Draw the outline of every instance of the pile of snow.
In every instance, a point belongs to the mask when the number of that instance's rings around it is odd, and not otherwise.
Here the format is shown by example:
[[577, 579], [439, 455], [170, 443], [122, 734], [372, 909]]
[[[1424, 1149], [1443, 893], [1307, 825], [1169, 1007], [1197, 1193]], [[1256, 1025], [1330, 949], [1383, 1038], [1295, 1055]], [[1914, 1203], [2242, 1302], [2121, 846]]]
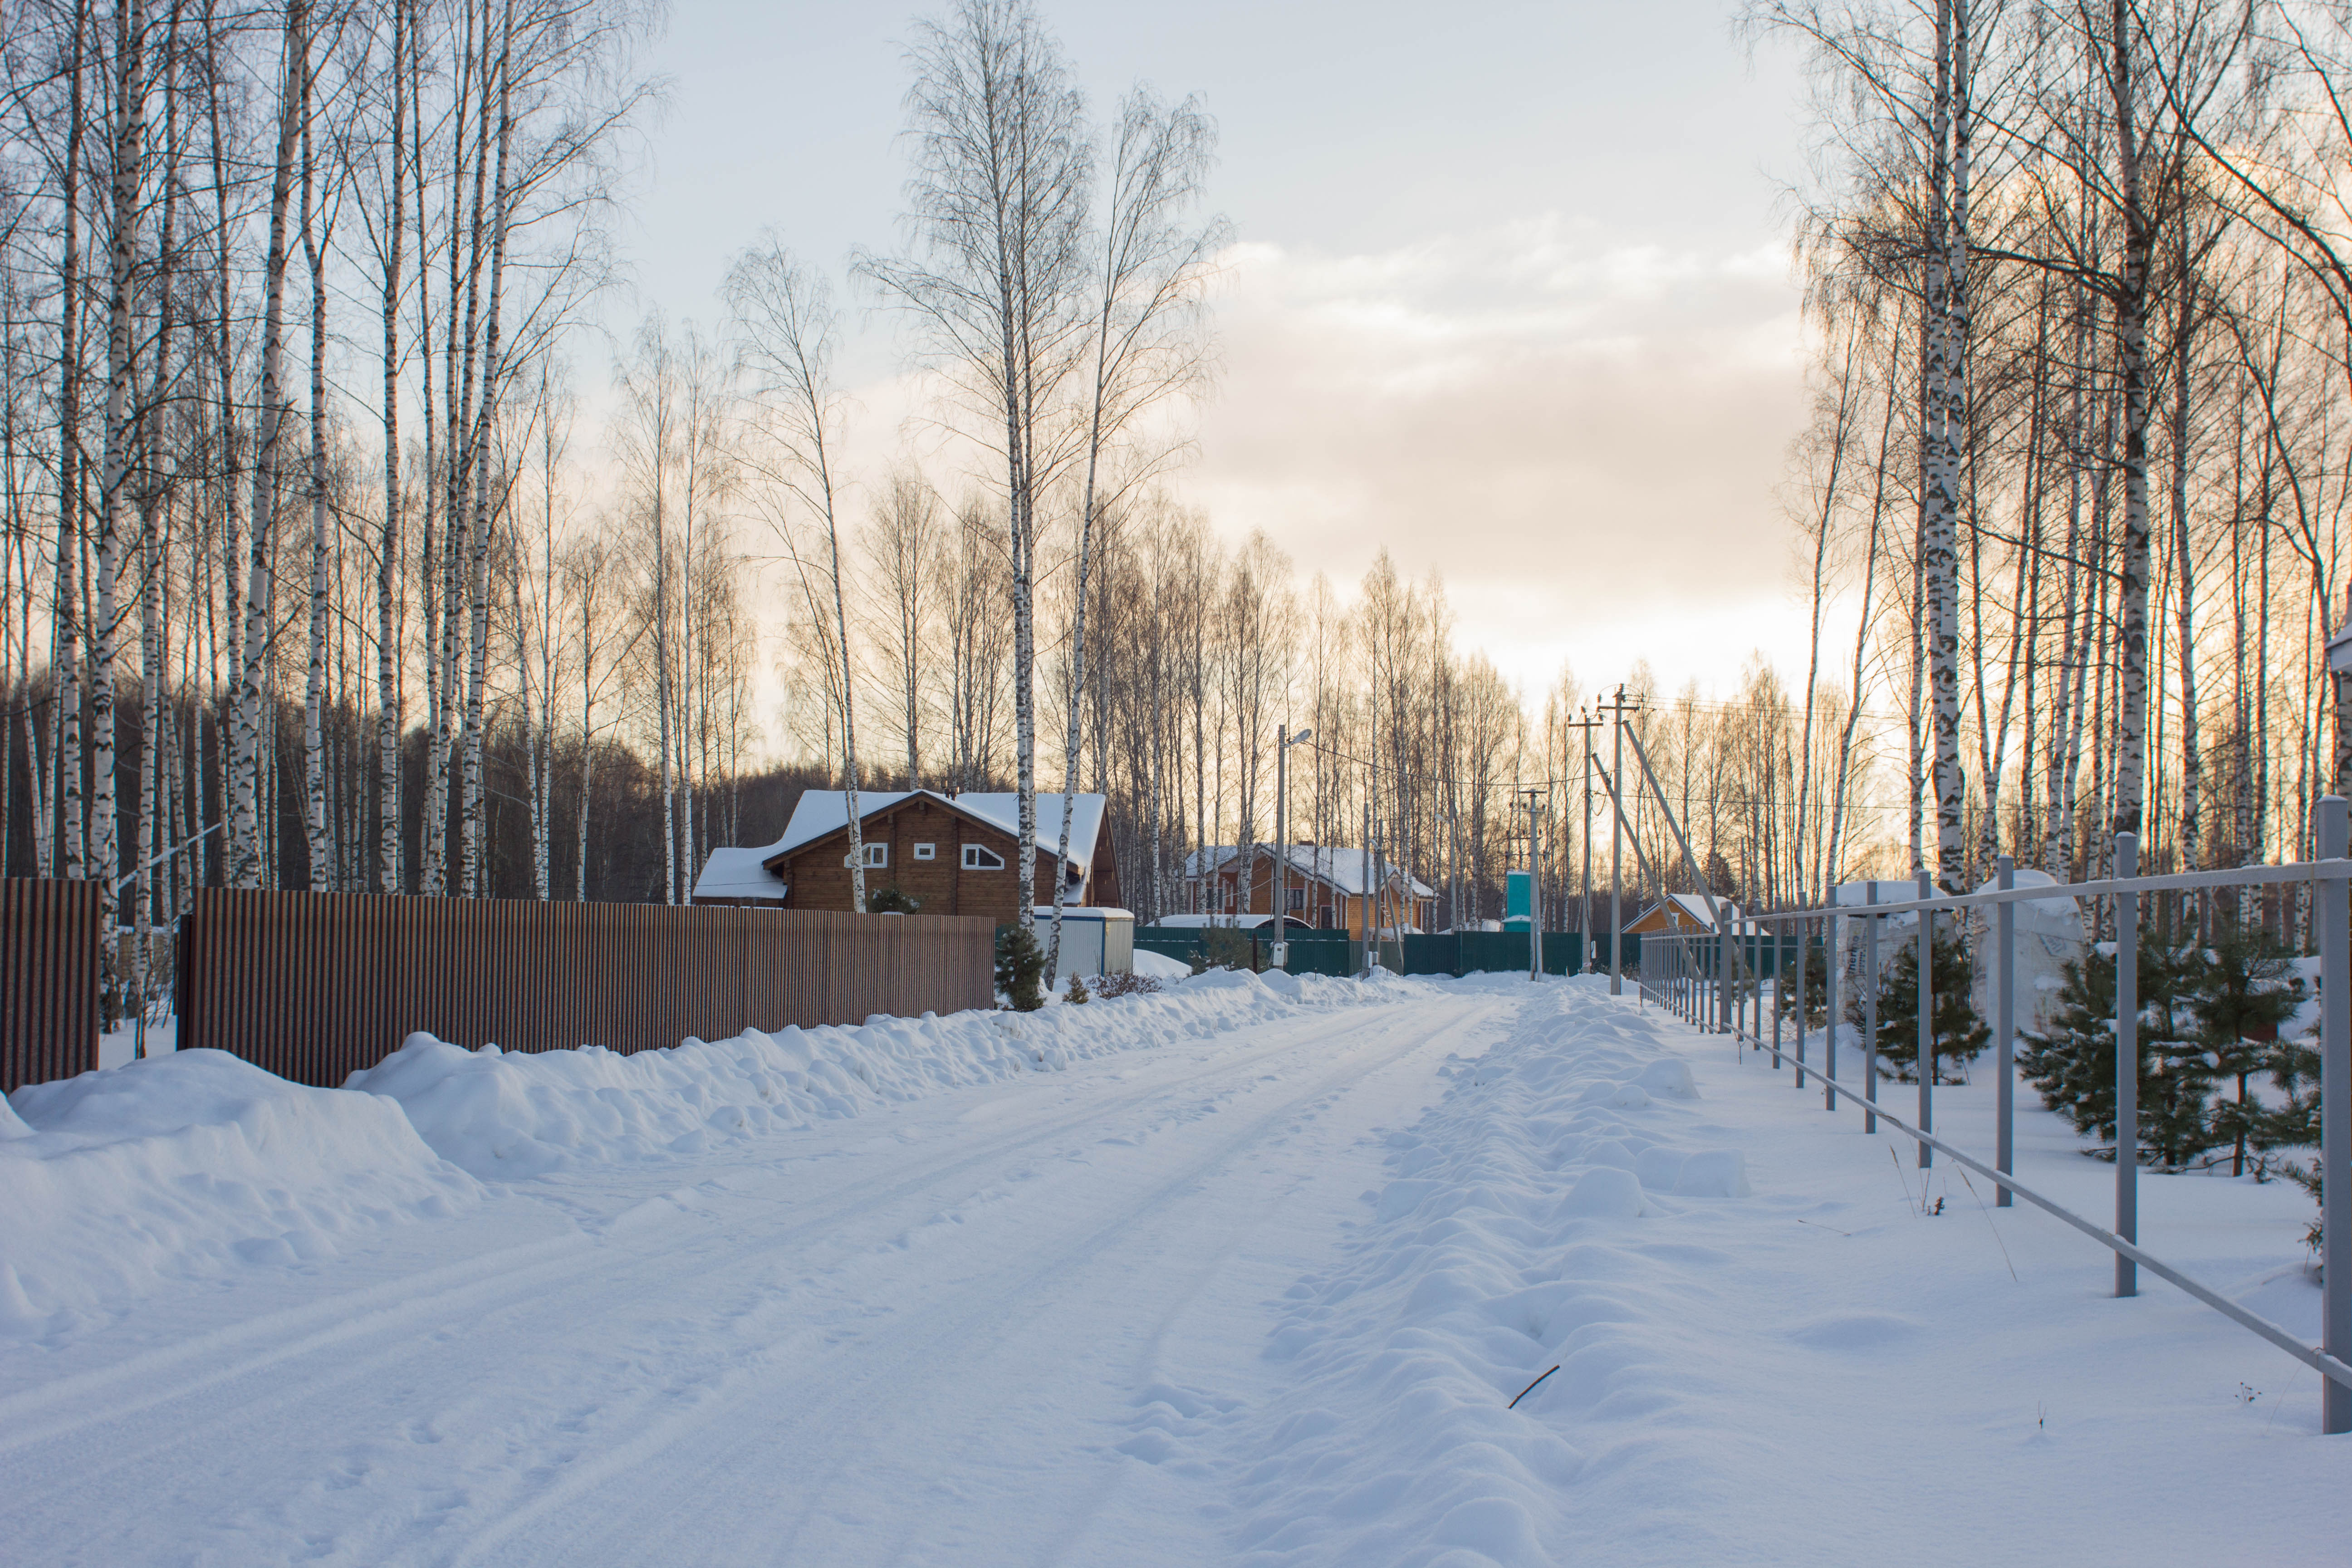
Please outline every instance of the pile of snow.
[[1139, 947], [1132, 955], [1132, 973], [1164, 980], [1187, 978], [1191, 973], [1190, 965], [1183, 961]]
[[[2015, 1021], [2019, 1029], [2045, 1032], [2055, 1014], [2066, 963], [2081, 962], [2085, 951], [2080, 908], [2072, 895], [2058, 893], [2051, 897], [2019, 900], [2014, 906]], [[1971, 1006], [1988, 1023], [1996, 1016], [1995, 910], [1979, 905], [1962, 916], [1973, 962]], [[1889, 971], [1905, 951], [1916, 947], [1917, 914], [1906, 912], [1880, 917], [1876, 952], [1881, 975]], [[1842, 921], [1839, 935], [1841, 972], [1848, 987], [1863, 983], [1865, 922], [1856, 918]], [[1837, 887], [1834, 900], [1840, 907], [1859, 913], [1867, 909], [1870, 882], [1851, 882]], [[1881, 904], [1906, 901], [1917, 898], [1916, 881], [1880, 881], [1875, 884]], [[2014, 872], [2017, 888], [2060, 888], [2061, 884], [2045, 872], [2022, 867]], [[1990, 879], [1974, 890], [1995, 891], [1997, 881]], [[1948, 916], [1938, 923], [1947, 938], [1952, 933]]]
[[480, 1178], [514, 1181], [589, 1163], [688, 1158], [719, 1144], [1121, 1050], [1152, 1047], [1320, 1009], [1426, 996], [1428, 986], [1219, 971], [1145, 994], [1019, 1015], [978, 1012], [909, 1019], [876, 1016], [858, 1027], [789, 1028], [624, 1056], [596, 1047], [531, 1054], [465, 1049], [422, 1034], [338, 1090], [297, 1086], [218, 1050], [179, 1052], [21, 1089], [0, 1106], [0, 1339], [62, 1334], [148, 1296], [162, 1281], [255, 1268], [303, 1268], [335, 1255], [341, 1238], [382, 1226], [447, 1216], [485, 1198]]
[[599, 1047], [529, 1054], [466, 1049], [419, 1032], [376, 1067], [353, 1075], [345, 1087], [396, 1100], [419, 1135], [440, 1154], [479, 1177], [513, 1181], [586, 1163], [674, 1158], [960, 1086], [991, 1082], [1117, 1051], [1146, 1048], [1277, 1019], [1297, 1010], [1405, 999], [1428, 990], [1412, 983], [1368, 984], [1321, 977], [1215, 971], [1148, 993], [1020, 1014], [970, 1012], [910, 1019], [875, 1015], [862, 1026], [749, 1030], [734, 1037], [623, 1056]]
[[484, 1189], [426, 1146], [396, 1106], [370, 1097], [294, 1085], [226, 1053], [196, 1049], [17, 1089], [0, 1112], [0, 1339], [60, 1333], [148, 1294], [163, 1279], [214, 1276], [226, 1269], [303, 1267], [335, 1255], [340, 1238], [394, 1223], [446, 1215], [480, 1201]]

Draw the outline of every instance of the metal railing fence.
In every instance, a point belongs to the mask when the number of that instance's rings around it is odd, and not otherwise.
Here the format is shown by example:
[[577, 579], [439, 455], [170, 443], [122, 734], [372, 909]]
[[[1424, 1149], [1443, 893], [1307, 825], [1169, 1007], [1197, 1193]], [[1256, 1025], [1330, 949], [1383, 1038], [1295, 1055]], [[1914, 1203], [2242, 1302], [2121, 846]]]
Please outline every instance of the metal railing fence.
[[[2137, 835], [2116, 835], [2112, 876], [2071, 884], [2016, 886], [2012, 858], [2000, 858], [1995, 887], [1968, 893], [1937, 894], [1924, 868], [1914, 872], [1916, 898], [1880, 900], [1878, 882], [1867, 884], [1864, 902], [1744, 915], [1735, 934], [1727, 916], [1715, 931], [1643, 944], [1640, 994], [1702, 1031], [1725, 1033], [1792, 1073], [1795, 1087], [1816, 1081], [1831, 1111], [1842, 1098], [1862, 1111], [1866, 1134], [1883, 1121], [1916, 1142], [1922, 1169], [1939, 1152], [1996, 1184], [2000, 1207], [2021, 1198], [2095, 1239], [2115, 1254], [2114, 1294], [2134, 1296], [2142, 1268], [2262, 1337], [2322, 1374], [2324, 1433], [2352, 1432], [2352, 876], [2346, 800], [2325, 795], [2316, 808], [2316, 859], [2210, 871], [2138, 876]], [[2216, 894], [2244, 888], [2307, 889], [2319, 978], [2322, 1339], [2316, 1347], [2206, 1286], [2138, 1246], [2138, 1090], [2142, 1057], [2137, 969], [2144, 902], [2153, 895]], [[2116, 951], [2116, 1215], [2111, 1228], [2077, 1214], [2015, 1179], [2016, 904], [2061, 898], [2111, 904]], [[1934, 1131], [1937, 1047], [1932, 1017], [1937, 916], [1986, 915], [1994, 952], [1995, 1153], [1989, 1164]], [[1909, 1120], [1879, 1100], [1879, 937], [1887, 918], [1915, 914], [1917, 1094]], [[1859, 1088], [1839, 1079], [1841, 921], [1858, 921], [1863, 1078]], [[1808, 965], [1822, 964], [1822, 1060], [1807, 1060]]]

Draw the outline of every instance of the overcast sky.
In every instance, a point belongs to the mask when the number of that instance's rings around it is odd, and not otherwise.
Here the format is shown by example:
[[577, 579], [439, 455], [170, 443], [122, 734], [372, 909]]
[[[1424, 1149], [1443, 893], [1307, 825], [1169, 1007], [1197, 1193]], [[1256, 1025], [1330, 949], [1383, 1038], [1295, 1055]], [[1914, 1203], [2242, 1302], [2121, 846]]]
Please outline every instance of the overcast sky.
[[[1785, 52], [1749, 52], [1731, 37], [1726, 0], [1406, 5], [1383, 0], [1207, 0], [1184, 6], [1058, 0], [1045, 8], [1100, 110], [1139, 77], [1171, 96], [1198, 92], [1222, 132], [1212, 199], [1237, 233], [1215, 309], [1223, 375], [1177, 489], [1233, 541], [1263, 527], [1300, 565], [1350, 588], [1382, 546], [1412, 574], [1442, 570], [1465, 646], [1483, 647], [1533, 695], [1569, 659], [1590, 689], [1645, 658], [1666, 682], [1727, 690], [1752, 650], [1801, 675], [1805, 629], [1778, 490], [1804, 408], [1801, 351], [1781, 188], [1800, 170], [1800, 83]], [[906, 168], [900, 133], [910, 5], [678, 1], [653, 61], [672, 81], [625, 244], [638, 291], [609, 315], [616, 328], [646, 306], [709, 323], [726, 263], [766, 227], [838, 279], [851, 246], [894, 244]], [[860, 449], [881, 452], [897, 440], [896, 346], [888, 320], [855, 318], [844, 377], [861, 389]]]

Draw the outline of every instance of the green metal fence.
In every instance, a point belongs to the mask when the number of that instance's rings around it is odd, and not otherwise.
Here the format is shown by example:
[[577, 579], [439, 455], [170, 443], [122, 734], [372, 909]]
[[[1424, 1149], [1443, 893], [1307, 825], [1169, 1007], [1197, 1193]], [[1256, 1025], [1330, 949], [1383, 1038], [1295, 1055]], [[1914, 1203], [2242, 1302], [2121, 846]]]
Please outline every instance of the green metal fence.
[[[1384, 968], [1407, 975], [1460, 975], [1476, 973], [1525, 973], [1529, 966], [1528, 933], [1519, 931], [1411, 934], [1378, 942], [1378, 958]], [[1292, 931], [1287, 940], [1287, 973], [1340, 976], [1361, 973], [1365, 962], [1364, 945], [1343, 931]], [[1209, 938], [1206, 929], [1194, 927], [1138, 927], [1135, 947], [1193, 964]], [[1582, 972], [1585, 937], [1577, 931], [1545, 931], [1543, 938], [1544, 973], [1558, 975]], [[1271, 967], [1272, 931], [1265, 927], [1236, 932], [1250, 942], [1250, 966], [1260, 973]], [[1628, 934], [1625, 940], [1627, 967], [1638, 967], [1641, 938]], [[1608, 936], [1602, 932], [1595, 937], [1598, 967], [1608, 965]]]

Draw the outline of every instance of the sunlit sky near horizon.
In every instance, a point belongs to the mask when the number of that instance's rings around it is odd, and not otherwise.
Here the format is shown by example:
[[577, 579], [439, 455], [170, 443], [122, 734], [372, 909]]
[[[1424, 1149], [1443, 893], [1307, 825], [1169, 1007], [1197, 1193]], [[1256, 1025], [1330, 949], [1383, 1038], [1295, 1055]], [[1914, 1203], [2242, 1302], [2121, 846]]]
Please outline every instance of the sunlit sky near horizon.
[[[1463, 647], [1481, 648], [1534, 697], [1570, 662], [1588, 693], [1645, 658], [1665, 685], [1727, 693], [1753, 652], [1801, 677], [1807, 616], [1780, 490], [1806, 400], [1785, 187], [1802, 173], [1801, 80], [1788, 52], [1737, 41], [1725, 0], [1409, 6], [1382, 0], [1210, 1], [1179, 8], [1058, 0], [1043, 7], [1100, 111], [1139, 77], [1168, 94], [1200, 93], [1222, 133], [1210, 201], [1235, 227], [1215, 306], [1222, 373], [1174, 489], [1234, 542], [1261, 527], [1308, 573], [1349, 590], [1383, 547], [1409, 575], [1443, 572]], [[894, 245], [906, 168], [900, 133], [911, 5], [680, 3], [651, 55], [671, 89], [636, 179], [635, 222], [620, 237], [636, 287], [605, 311], [618, 334], [646, 308], [709, 324], [727, 263], [766, 228], [840, 280], [851, 247]], [[900, 347], [888, 317], [853, 310], [842, 372], [859, 397], [856, 449], [877, 467], [904, 441]]]

